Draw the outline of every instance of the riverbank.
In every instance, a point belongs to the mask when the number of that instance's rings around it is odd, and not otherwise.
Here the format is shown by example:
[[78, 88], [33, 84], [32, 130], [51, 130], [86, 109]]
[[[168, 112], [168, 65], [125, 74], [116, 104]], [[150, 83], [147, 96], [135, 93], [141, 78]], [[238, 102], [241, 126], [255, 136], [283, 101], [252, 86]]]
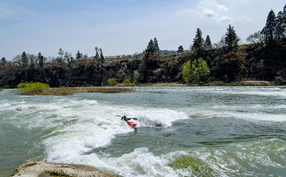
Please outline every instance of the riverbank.
[[153, 83], [139, 84], [138, 86], [156, 86], [160, 87], [163, 86], [177, 86], [175, 87], [182, 86], [270, 86], [281, 85], [279, 84], [278, 84], [273, 81], [263, 81], [249, 80], [245, 80], [247, 81], [243, 81], [227, 83], [221, 81], [217, 81], [206, 83], [202, 83], [201, 85], [197, 84], [192, 84], [174, 83]]
[[65, 164], [61, 163], [51, 163], [39, 161], [37, 162], [29, 162], [24, 164], [17, 168], [11, 176], [12, 177], [19, 177], [17, 176], [26, 177], [69, 177], [73, 176], [82, 177], [115, 177], [116, 175], [108, 173], [109, 172], [104, 172], [94, 167], [86, 165]]

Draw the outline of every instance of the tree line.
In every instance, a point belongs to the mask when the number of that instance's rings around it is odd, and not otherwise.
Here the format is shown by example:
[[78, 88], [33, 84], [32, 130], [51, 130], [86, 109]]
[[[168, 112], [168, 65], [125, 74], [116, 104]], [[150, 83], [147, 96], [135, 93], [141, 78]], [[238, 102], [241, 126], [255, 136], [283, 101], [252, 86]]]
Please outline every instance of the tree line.
[[250, 44], [239, 45], [240, 39], [236, 33], [233, 26], [229, 25], [226, 33], [222, 36], [220, 41], [212, 46], [210, 38], [208, 34], [205, 41], [202, 36], [202, 31], [198, 28], [191, 48], [192, 56], [189, 61], [185, 62], [183, 66], [183, 71], [182, 71], [185, 82], [190, 83], [197, 83], [216, 80], [221, 80], [227, 82], [238, 80], [245, 78], [247, 79], [278, 80], [283, 83], [285, 83], [286, 73], [286, 4], [282, 10], [276, 16], [273, 10], [270, 11], [267, 17], [265, 26], [262, 30], [250, 35], [246, 40]]
[[179, 46], [176, 54], [168, 55], [162, 55], [157, 38], [151, 39], [143, 52], [126, 58], [126, 60], [114, 62], [111, 59], [108, 63], [101, 48], [95, 47], [95, 55], [91, 57], [84, 55], [78, 51], [74, 57], [68, 52], [64, 52], [61, 47], [58, 52], [59, 56], [54, 58], [48, 57], [44, 57], [39, 51], [38, 55], [28, 54], [24, 51], [21, 55], [17, 55], [12, 61], [7, 61], [3, 56], [0, 62], [0, 87], [8, 86], [13, 87], [20, 83], [27, 82], [39, 82], [48, 83], [51, 87], [66, 86], [101, 85], [105, 83], [111, 78], [116, 78], [120, 80], [129, 79], [136, 83], [155, 82], [175, 82], [198, 83], [209, 82], [217, 80], [228, 82], [244, 79], [274, 80], [279, 79], [284, 82], [286, 75], [286, 6], [276, 15], [272, 9], [267, 16], [265, 27], [259, 31], [249, 36], [246, 40], [249, 44], [245, 44], [239, 45], [240, 39], [233, 26], [229, 25], [224, 34], [219, 42], [212, 44], [211, 39], [208, 34], [204, 40], [202, 30], [198, 27], [190, 50], [184, 50], [182, 45]]

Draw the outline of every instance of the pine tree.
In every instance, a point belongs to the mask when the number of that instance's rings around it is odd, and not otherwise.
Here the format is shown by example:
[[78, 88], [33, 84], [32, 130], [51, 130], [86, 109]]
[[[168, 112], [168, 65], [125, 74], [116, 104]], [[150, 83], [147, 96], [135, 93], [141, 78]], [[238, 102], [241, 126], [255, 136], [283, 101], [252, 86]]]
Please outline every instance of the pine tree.
[[44, 67], [44, 59], [41, 53], [41, 52], [38, 53], [39, 67], [42, 68]]
[[228, 27], [226, 35], [225, 37], [226, 51], [228, 53], [232, 51], [237, 51], [238, 49], [238, 41], [240, 40], [237, 35], [234, 29], [235, 28], [230, 26], [232, 25], [229, 25], [229, 29]]
[[5, 57], [2, 57], [1, 60], [0, 64], [0, 68], [5, 66], [7, 62]]
[[95, 47], [96, 54], [95, 55], [95, 59], [99, 59], [98, 48], [99, 47]]
[[283, 9], [283, 23], [286, 23], [286, 3]]
[[180, 53], [184, 52], [184, 49], [182, 45], [181, 44], [178, 48], [178, 51], [176, 52]]
[[212, 44], [209, 36], [208, 34], [206, 38], [205, 44], [207, 48], [212, 48]]
[[203, 47], [204, 41], [202, 37], [202, 30], [201, 32], [200, 28], [197, 28], [196, 34], [194, 39], [193, 40], [193, 49], [197, 50], [195, 51], [200, 51]]
[[100, 61], [103, 62], [104, 62], [105, 59], [104, 58], [103, 53], [101, 48], [99, 49], [100, 55]]
[[265, 42], [268, 43], [272, 41], [273, 41], [274, 37], [275, 30], [276, 26], [276, 16], [273, 10], [271, 10], [268, 15], [267, 19], [266, 24], [262, 31], [265, 36]]
[[25, 51], [22, 53], [21, 62], [22, 60], [22, 65], [23, 67], [27, 67], [28, 65], [28, 59], [26, 54]]
[[286, 3], [283, 9], [282, 16], [282, 22], [283, 36], [285, 39], [286, 35]]
[[154, 41], [154, 53], [155, 55], [159, 55], [160, 54], [160, 50], [157, 39], [156, 38], [155, 36]]
[[283, 32], [284, 30], [282, 25], [283, 23], [283, 15], [282, 11], [280, 11], [277, 16], [276, 21], [275, 32], [274, 36], [275, 40], [280, 40], [283, 36]]
[[148, 44], [146, 51], [147, 59], [150, 55], [154, 55], [155, 50], [155, 46], [153, 41], [152, 38]]
[[64, 54], [64, 50], [63, 52], [62, 48], [60, 48], [58, 53], [61, 57], [62, 60], [62, 55]]
[[76, 59], [78, 60], [82, 58], [82, 53], [81, 53], [78, 51], [76, 55]]

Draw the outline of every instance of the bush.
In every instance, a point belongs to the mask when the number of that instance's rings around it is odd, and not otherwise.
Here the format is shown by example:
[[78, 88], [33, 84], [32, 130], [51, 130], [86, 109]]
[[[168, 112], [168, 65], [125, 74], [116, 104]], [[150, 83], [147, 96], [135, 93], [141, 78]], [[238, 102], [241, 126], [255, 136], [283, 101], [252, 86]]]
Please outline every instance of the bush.
[[108, 81], [108, 85], [113, 86], [117, 85], [117, 79], [115, 78], [110, 78]]
[[130, 83], [132, 82], [128, 79], [126, 79], [121, 83], [128, 85], [132, 84]]
[[21, 83], [17, 85], [17, 92], [21, 93], [19, 94], [32, 95], [37, 94], [41, 94], [49, 89], [50, 87], [49, 85], [44, 83], [38, 82], [29, 82], [31, 83], [25, 82], [27, 83]]
[[28, 95], [71, 95], [78, 91], [74, 88], [68, 88], [64, 87], [49, 89], [51, 87], [47, 84], [38, 82], [29, 82], [31, 83], [25, 82], [27, 83], [21, 83], [17, 85], [17, 92], [21, 94]]

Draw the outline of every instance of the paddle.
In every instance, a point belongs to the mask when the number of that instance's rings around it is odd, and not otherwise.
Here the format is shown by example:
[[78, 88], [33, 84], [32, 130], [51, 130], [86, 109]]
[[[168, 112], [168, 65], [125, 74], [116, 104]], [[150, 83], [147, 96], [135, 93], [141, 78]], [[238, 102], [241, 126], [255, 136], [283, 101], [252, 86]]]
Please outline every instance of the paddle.
[[[132, 119], [137, 120], [137, 118], [129, 118]], [[123, 116], [117, 115], [115, 116], [121, 117]]]

